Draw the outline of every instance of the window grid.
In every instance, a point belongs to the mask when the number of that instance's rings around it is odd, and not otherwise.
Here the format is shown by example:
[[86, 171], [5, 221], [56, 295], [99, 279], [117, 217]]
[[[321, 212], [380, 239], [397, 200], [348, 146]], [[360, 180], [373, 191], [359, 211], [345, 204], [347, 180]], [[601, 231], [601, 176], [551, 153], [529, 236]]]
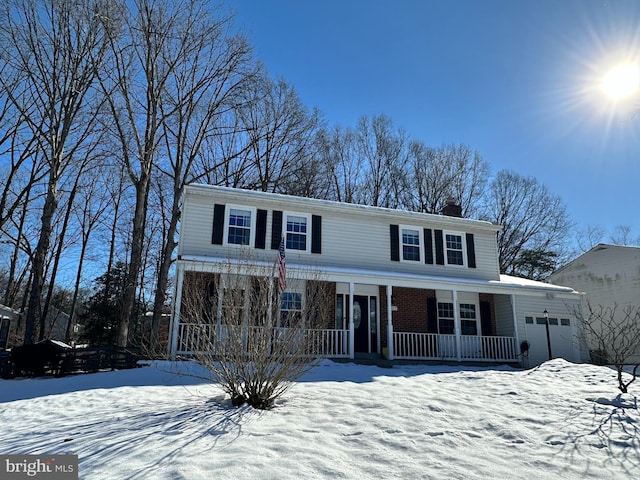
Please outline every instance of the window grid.
[[454, 307], [452, 303], [438, 302], [438, 314], [439, 334], [455, 334], [454, 317]]
[[228, 243], [239, 245], [250, 245], [251, 221], [251, 211], [236, 209], [230, 209], [228, 235]]
[[283, 292], [281, 298], [280, 312], [281, 326], [284, 327], [289, 327], [295, 325], [302, 315], [302, 294], [295, 292]]
[[447, 263], [451, 265], [464, 265], [462, 237], [461, 235], [450, 234], [446, 234]]
[[403, 260], [414, 261], [420, 261], [420, 238], [418, 230], [402, 229], [402, 238]]
[[296, 250], [307, 251], [307, 230], [308, 232], [307, 218], [301, 216], [287, 215], [286, 230], [286, 248], [289, 250]]

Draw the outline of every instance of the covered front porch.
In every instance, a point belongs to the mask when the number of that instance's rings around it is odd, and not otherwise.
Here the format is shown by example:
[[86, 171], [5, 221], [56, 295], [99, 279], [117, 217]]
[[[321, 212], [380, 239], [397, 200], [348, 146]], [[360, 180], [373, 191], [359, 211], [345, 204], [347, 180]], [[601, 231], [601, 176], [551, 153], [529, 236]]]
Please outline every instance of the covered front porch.
[[[334, 305], [324, 313], [327, 322], [306, 331], [308, 349], [307, 354], [326, 358], [353, 359], [363, 355], [379, 359], [460, 362], [515, 363], [521, 359], [512, 292], [502, 286], [482, 281], [399, 275], [326, 269], [322, 273], [322, 282], [331, 286], [333, 300], [327, 300]], [[185, 320], [179, 315], [180, 301], [178, 299], [171, 338], [171, 355], [187, 355], [195, 353], [205, 331], [213, 325]], [[185, 272], [215, 271], [210, 263], [180, 262], [178, 266], [177, 299], [181, 298], [182, 283]], [[317, 272], [310, 275], [308, 267], [300, 270], [289, 264], [287, 274], [299, 285], [306, 280], [318, 282]], [[280, 335], [274, 331], [265, 335]]]

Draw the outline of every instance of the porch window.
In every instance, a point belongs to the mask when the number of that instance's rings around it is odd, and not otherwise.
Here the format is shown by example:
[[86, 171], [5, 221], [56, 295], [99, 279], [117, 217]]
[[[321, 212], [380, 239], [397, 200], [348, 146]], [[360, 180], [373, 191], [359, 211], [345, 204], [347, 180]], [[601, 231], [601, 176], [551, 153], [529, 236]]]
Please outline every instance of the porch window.
[[281, 299], [280, 312], [280, 325], [283, 327], [291, 327], [298, 323], [302, 315], [302, 294], [295, 292], [283, 292]]
[[446, 249], [446, 256], [448, 265], [464, 265], [463, 244], [463, 238], [461, 234], [451, 233], [445, 233]]
[[439, 334], [455, 334], [454, 317], [454, 307], [453, 303], [438, 302], [438, 330]]
[[418, 229], [407, 227], [401, 227], [402, 253], [402, 261], [415, 261], [420, 262], [421, 258], [420, 230]]
[[251, 245], [254, 235], [255, 237], [254, 224], [255, 211], [249, 208], [235, 207], [228, 208], [228, 214], [226, 220], [226, 244], [231, 245], [237, 245], [246, 246]]
[[476, 311], [476, 305], [474, 304], [461, 303], [460, 306], [461, 331], [462, 335], [478, 335], [478, 329]]
[[309, 226], [309, 218], [307, 215], [295, 214], [286, 214], [286, 224], [285, 228], [286, 242], [286, 249], [308, 252], [310, 243], [308, 238]]

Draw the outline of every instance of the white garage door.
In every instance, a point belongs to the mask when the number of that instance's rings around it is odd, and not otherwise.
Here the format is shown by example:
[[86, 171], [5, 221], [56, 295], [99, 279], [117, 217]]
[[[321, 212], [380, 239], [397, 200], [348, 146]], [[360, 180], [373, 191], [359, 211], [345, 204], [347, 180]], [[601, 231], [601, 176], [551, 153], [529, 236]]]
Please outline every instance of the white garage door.
[[[556, 358], [561, 357], [571, 361], [578, 361], [577, 351], [575, 347], [577, 340], [574, 325], [574, 319], [567, 317], [559, 317], [549, 315], [549, 335], [551, 346], [551, 358]], [[549, 351], [547, 339], [546, 318], [542, 316], [527, 315], [525, 318], [525, 335], [526, 339], [529, 343], [528, 362], [528, 366], [531, 367], [538, 365], [549, 359]]]

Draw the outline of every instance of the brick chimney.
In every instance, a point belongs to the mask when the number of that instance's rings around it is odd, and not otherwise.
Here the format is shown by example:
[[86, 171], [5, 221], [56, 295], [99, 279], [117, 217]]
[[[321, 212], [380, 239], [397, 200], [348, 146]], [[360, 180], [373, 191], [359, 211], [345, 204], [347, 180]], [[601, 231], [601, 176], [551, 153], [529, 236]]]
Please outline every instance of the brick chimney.
[[457, 217], [462, 218], [462, 207], [456, 203], [455, 198], [449, 197], [447, 201], [447, 205], [442, 209], [440, 213], [444, 215], [453, 217]]

